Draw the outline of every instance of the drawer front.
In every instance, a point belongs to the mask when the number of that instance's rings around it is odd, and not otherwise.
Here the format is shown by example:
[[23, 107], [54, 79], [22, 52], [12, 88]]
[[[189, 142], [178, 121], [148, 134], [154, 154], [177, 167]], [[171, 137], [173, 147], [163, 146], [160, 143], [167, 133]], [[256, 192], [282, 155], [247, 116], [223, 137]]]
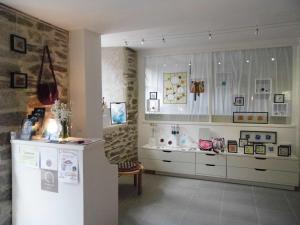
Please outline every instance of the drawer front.
[[193, 163], [189, 163], [177, 162], [165, 160], [164, 161], [160, 160], [146, 159], [142, 159], [142, 163], [145, 169], [158, 171], [165, 172], [173, 173], [184, 174], [195, 175], [195, 164]]
[[270, 170], [283, 171], [288, 171], [295, 172], [299, 171], [299, 167], [298, 162], [297, 160], [279, 159], [259, 157], [243, 157], [227, 155], [227, 165], [230, 166], [236, 167], [255, 168], [266, 169]]
[[141, 152], [141, 156], [142, 158], [151, 159], [164, 160], [168, 160], [176, 162], [184, 162], [195, 163], [195, 153], [191, 152], [182, 152], [163, 150], [142, 150]]
[[245, 180], [250, 181], [269, 183], [281, 185], [285, 185], [298, 186], [299, 180], [299, 178], [298, 173], [289, 172], [285, 171], [263, 170], [259, 169], [241, 168], [232, 167], [228, 167], [227, 170], [227, 177], [233, 179]]
[[207, 163], [208, 164], [196, 164], [196, 175], [202, 175], [207, 176], [220, 177], [225, 178], [226, 176], [226, 166], [223, 166], [211, 164]]
[[226, 157], [225, 155], [221, 155], [208, 153], [204, 154], [200, 153], [196, 153], [196, 163], [205, 164], [207, 163], [212, 164], [226, 166]]

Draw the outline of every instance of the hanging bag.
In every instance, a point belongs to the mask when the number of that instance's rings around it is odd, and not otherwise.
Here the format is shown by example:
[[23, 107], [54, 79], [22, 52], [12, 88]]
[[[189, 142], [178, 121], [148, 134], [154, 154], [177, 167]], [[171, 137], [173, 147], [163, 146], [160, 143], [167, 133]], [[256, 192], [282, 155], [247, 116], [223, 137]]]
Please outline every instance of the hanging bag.
[[[58, 94], [57, 84], [54, 72], [49, 50], [48, 46], [45, 46], [43, 50], [42, 62], [41, 65], [39, 73], [38, 81], [37, 86], [37, 96], [40, 102], [44, 105], [50, 105], [54, 103], [58, 98], [59, 92]], [[45, 54], [47, 54], [48, 59], [49, 63], [49, 67], [53, 78], [53, 82], [48, 82], [42, 83], [41, 80], [43, 74], [43, 70]]]

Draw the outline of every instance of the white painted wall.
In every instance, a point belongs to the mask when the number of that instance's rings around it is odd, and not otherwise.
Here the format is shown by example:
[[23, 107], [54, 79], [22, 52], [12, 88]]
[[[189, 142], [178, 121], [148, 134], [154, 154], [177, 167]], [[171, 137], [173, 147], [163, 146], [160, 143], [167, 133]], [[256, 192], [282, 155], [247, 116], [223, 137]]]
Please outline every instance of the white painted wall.
[[[198, 138], [199, 128], [204, 127], [209, 128], [213, 137], [225, 137], [226, 140], [231, 139], [238, 141], [240, 130], [255, 130], [278, 131], [278, 144], [292, 144], [293, 148], [293, 154], [297, 154], [299, 157], [300, 151], [300, 145], [299, 140], [300, 128], [299, 124], [300, 104], [298, 96], [300, 96], [300, 43], [295, 40], [288, 40], [276, 40], [265, 42], [237, 43], [234, 45], [228, 45], [216, 46], [213, 48], [208, 49], [204, 46], [200, 46], [197, 48], [157, 49], [146, 50], [138, 52], [138, 67], [139, 89], [139, 114], [139, 128], [138, 126], [139, 133], [138, 135], [139, 147], [147, 143], [149, 138], [152, 134], [150, 124], [144, 120], [144, 113], [145, 111], [143, 102], [145, 98], [145, 65], [144, 58], [145, 56], [162, 55], [185, 54], [211, 51], [256, 48], [270, 47], [289, 46], [293, 46], [294, 52], [294, 64], [293, 77], [294, 75], [293, 88], [293, 122], [289, 125], [244, 125], [208, 123], [193, 123], [189, 124], [186, 122], [180, 123], [181, 130], [189, 135], [196, 140]], [[165, 138], [169, 138], [171, 123], [160, 124], [158, 130], [160, 130], [159, 135]], [[178, 124], [178, 122], [174, 122], [173, 124]]]
[[70, 36], [69, 47], [70, 51], [69, 55], [70, 87], [70, 98], [72, 106], [72, 126], [71, 131], [72, 136], [85, 137], [102, 137], [102, 113], [100, 109], [102, 96], [101, 89], [101, 47], [100, 34], [86, 30], [75, 30], [70, 32]]

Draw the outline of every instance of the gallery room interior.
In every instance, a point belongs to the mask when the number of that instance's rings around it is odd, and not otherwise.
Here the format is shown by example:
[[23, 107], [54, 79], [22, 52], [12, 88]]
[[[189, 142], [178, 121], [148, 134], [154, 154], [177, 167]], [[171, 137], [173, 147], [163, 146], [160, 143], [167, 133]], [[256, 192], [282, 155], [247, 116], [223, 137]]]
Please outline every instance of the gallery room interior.
[[0, 225], [288, 225], [300, 225], [299, 157], [300, 151], [300, 0], [166, 0], [162, 1], [130, 0], [59, 0], [45, 1], [23, 0], [0, 0]]

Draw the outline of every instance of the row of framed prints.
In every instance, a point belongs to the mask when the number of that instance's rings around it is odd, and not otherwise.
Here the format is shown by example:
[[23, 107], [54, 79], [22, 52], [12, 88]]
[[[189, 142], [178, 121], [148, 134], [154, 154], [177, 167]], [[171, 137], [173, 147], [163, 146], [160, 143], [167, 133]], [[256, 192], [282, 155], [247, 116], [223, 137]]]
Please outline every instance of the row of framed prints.
[[[268, 148], [268, 152], [274, 152], [274, 146], [272, 145], [268, 145], [252, 143], [246, 144], [245, 139], [239, 139], [239, 147], [243, 147], [244, 149], [244, 154], [253, 155], [255, 154], [260, 155], [266, 155]], [[279, 145], [277, 148], [277, 155], [279, 156], [283, 156], [287, 157], [291, 155], [291, 145]], [[228, 148], [227, 148], [229, 153], [238, 153], [238, 146], [236, 141], [232, 140], [228, 140]]]
[[[245, 104], [245, 97], [243, 96], [235, 96], [234, 99], [233, 105], [236, 106], [244, 106]], [[273, 103], [285, 103], [285, 94], [274, 94]]]

